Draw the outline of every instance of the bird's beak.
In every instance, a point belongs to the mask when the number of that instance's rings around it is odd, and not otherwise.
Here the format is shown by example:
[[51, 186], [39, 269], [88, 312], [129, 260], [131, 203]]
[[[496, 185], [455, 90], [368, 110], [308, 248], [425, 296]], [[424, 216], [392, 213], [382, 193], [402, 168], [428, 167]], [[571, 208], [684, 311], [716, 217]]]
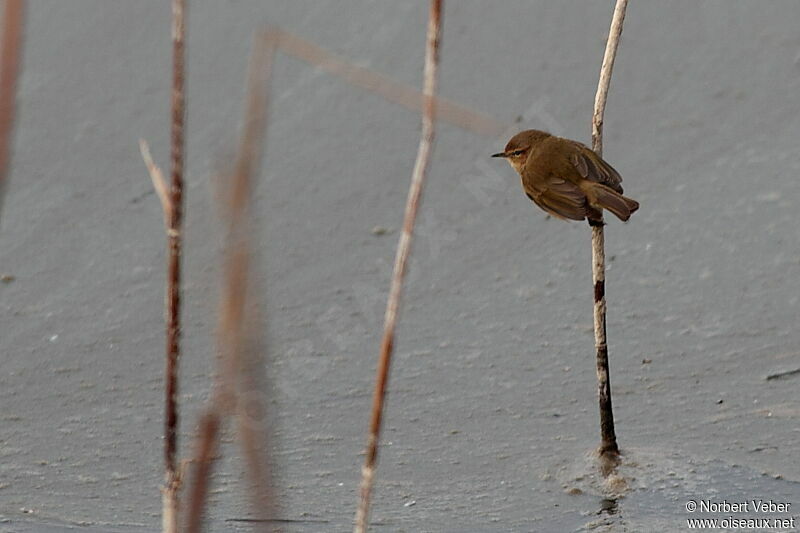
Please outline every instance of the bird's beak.
[[496, 157], [504, 158], [509, 157], [503, 152], [499, 152], [501, 153], [496, 153], [491, 155], [491, 157], [495, 158]]

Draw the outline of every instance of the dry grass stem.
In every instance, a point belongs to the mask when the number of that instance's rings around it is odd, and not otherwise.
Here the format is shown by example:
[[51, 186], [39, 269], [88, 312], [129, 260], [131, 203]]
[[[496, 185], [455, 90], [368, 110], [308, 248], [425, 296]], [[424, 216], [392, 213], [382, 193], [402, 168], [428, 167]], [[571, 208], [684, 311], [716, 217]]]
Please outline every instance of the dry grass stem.
[[189, 489], [186, 528], [187, 533], [199, 533], [202, 529], [205, 507], [210, 485], [210, 480], [219, 441], [220, 421], [220, 415], [213, 407], [204, 414], [200, 421], [198, 442], [193, 463], [194, 473]]
[[235, 167], [229, 217], [232, 243], [235, 248], [230, 254], [231, 258], [228, 299], [241, 301], [236, 312], [242, 315], [238, 335], [241, 340], [238, 346], [238, 352], [229, 359], [231, 365], [236, 365], [240, 393], [236, 402], [239, 438], [246, 461], [253, 489], [251, 493], [254, 511], [267, 516], [274, 516], [276, 508], [272, 490], [272, 483], [268, 452], [268, 415], [265, 403], [268, 385], [262, 374], [265, 367], [263, 344], [257, 334], [263, 329], [255, 326], [257, 322], [254, 311], [244, 308], [247, 295], [255, 293], [250, 275], [249, 239], [252, 233], [247, 215], [255, 176], [259, 174], [265, 140], [269, 83], [276, 47], [275, 38], [263, 32], [256, 36], [248, 76], [248, 98], [245, 116], [245, 127]]
[[171, 218], [171, 201], [165, 179], [162, 170], [155, 163], [151, 155], [148, 143], [144, 139], [139, 139], [140, 148], [140, 152], [147, 167], [156, 193], [160, 201], [164, 215], [165, 225], [168, 229]]
[[601, 67], [599, 82], [595, 99], [592, 123], [592, 147], [595, 152], [602, 156], [602, 138], [605, 110], [612, 72], [622, 31], [628, 0], [617, 0], [614, 11]]
[[[378, 94], [390, 101], [415, 111], [422, 112], [425, 104], [425, 98], [418, 89], [395, 81], [385, 76], [355, 65], [300, 37], [279, 29], [273, 29], [270, 33], [276, 35], [279, 49], [288, 55], [307, 62], [343, 79], [350, 84]], [[436, 105], [438, 119], [480, 134], [495, 137], [502, 135], [510, 126], [482, 113], [476, 112], [444, 98], [434, 96]]]
[[181, 476], [177, 464], [179, 410], [177, 402], [178, 388], [178, 366], [180, 354], [181, 268], [183, 203], [183, 175], [185, 155], [185, 141], [184, 137], [185, 123], [185, 18], [186, 0], [172, 0], [172, 49], [173, 55], [171, 113], [171, 183], [169, 189], [162, 171], [153, 160], [147, 141], [139, 140], [140, 151], [161, 204], [166, 227], [167, 243], [167, 275], [165, 301], [166, 340], [165, 355], [165, 404], [164, 437], [165, 482], [162, 488], [162, 532], [167, 533], [176, 533], [178, 528]]
[[385, 315], [384, 330], [376, 379], [365, 461], [363, 468], [360, 489], [360, 498], [356, 514], [354, 532], [359, 533], [366, 533], [369, 522], [369, 509], [377, 459], [386, 390], [393, 351], [396, 324], [407, 263], [411, 248], [414, 227], [428, 167], [435, 133], [436, 102], [434, 96], [436, 91], [442, 16], [442, 0], [431, 0], [429, 16], [424, 73], [424, 100], [421, 137], [406, 204], [402, 233], [398, 244], [390, 289]]
[[[221, 425], [227, 417], [236, 415], [238, 434], [252, 484], [251, 495], [255, 512], [272, 517], [275, 511], [267, 444], [268, 414], [264, 400], [268, 392], [264, 373], [263, 344], [258, 337], [264, 326], [258, 324], [250, 297], [257, 292], [253, 288], [250, 238], [253, 232], [250, 222], [249, 209], [254, 179], [258, 174], [262, 154], [266, 124], [268, 86], [275, 49], [274, 39], [263, 33], [256, 39], [249, 70], [247, 100], [243, 133], [233, 170], [220, 191], [227, 230], [223, 289], [220, 302], [218, 333], [218, 372], [211, 406], [201, 422], [200, 434], [195, 460], [196, 465], [190, 491], [188, 531], [199, 531], [205, 510], [213, 458], [209, 452], [216, 449]], [[263, 520], [263, 528], [269, 528], [269, 520]]]
[[[613, 415], [606, 329], [604, 229], [601, 224], [592, 226], [592, 270], [594, 289], [594, 328], [598, 385], [598, 394], [601, 428], [601, 444], [599, 450], [600, 456], [616, 456], [619, 451], [615, 432]], [[592, 148], [598, 155], [602, 155], [602, 138], [604, 114], [611, 77], [627, 5], [627, 0], [617, 0], [615, 7], [602, 64], [596, 97], [592, 122]]]
[[178, 497], [181, 481], [177, 466], [178, 431], [179, 427], [178, 386], [178, 367], [180, 354], [181, 267], [183, 202], [183, 175], [185, 155], [185, 48], [184, 44], [186, 0], [172, 0], [172, 43], [173, 47], [171, 149], [171, 185], [169, 193], [169, 211], [164, 211], [168, 221], [167, 235], [168, 250], [166, 306], [165, 418], [165, 483], [163, 494], [165, 509], [171, 507], [171, 511], [164, 514], [161, 529], [166, 533], [177, 533], [180, 505]]
[[24, 21], [24, 10], [25, 4], [23, 0], [6, 0], [3, 23], [2, 48], [0, 52], [0, 209], [2, 205], [11, 159], [16, 103], [16, 92], [22, 53], [22, 37]]

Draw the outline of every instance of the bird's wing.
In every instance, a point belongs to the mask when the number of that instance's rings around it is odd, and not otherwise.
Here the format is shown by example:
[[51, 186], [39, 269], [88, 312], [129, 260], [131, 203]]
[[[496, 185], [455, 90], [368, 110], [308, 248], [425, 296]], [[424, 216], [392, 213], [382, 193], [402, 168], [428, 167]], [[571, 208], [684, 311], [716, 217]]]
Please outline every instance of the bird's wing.
[[575, 185], [563, 179], [550, 175], [548, 176], [537, 176], [533, 179], [523, 181], [523, 188], [530, 199], [548, 213], [558, 218], [576, 220], [584, 220], [586, 213], [586, 198], [582, 191]]
[[621, 185], [622, 179], [619, 173], [610, 165], [593, 151], [584, 145], [575, 141], [571, 141], [575, 148], [570, 155], [570, 162], [582, 177], [591, 181], [600, 183], [607, 186], [621, 194], [623, 191]]

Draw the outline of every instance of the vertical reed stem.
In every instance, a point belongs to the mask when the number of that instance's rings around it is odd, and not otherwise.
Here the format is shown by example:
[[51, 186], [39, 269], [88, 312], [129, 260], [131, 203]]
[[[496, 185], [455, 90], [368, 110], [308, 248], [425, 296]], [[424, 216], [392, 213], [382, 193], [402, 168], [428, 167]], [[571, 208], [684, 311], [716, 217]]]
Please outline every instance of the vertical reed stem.
[[[243, 130], [234, 167], [221, 183], [219, 194], [222, 200], [226, 229], [225, 263], [218, 322], [218, 365], [211, 405], [201, 419], [192, 477], [187, 493], [187, 533], [198, 533], [202, 528], [220, 434], [226, 417], [237, 415], [239, 436], [254, 488], [250, 492], [255, 512], [272, 515], [276, 507], [273, 499], [268, 444], [266, 437], [267, 407], [260, 399], [269, 392], [259, 377], [265, 368], [260, 343], [256, 337], [263, 327], [256, 327], [254, 310], [248, 303], [254, 293], [251, 270], [252, 214], [250, 210], [253, 188], [260, 169], [267, 122], [268, 91], [272, 64], [276, 48], [275, 38], [265, 31], [256, 35], [248, 69], [247, 92]], [[276, 531], [264, 520], [263, 530]]]
[[213, 407], [201, 417], [199, 424], [199, 433], [197, 449], [194, 457], [195, 467], [194, 479], [188, 490], [188, 504], [186, 518], [186, 533], [200, 533], [205, 515], [206, 500], [210, 489], [210, 480], [215, 461], [221, 427], [220, 413]]
[[185, 156], [184, 128], [185, 124], [185, 49], [184, 45], [185, 25], [185, 0], [172, 0], [172, 30], [173, 52], [171, 142], [171, 170], [170, 207], [167, 223], [168, 253], [166, 301], [166, 357], [165, 380], [165, 483], [163, 490], [163, 505], [162, 528], [165, 533], [177, 533], [179, 505], [178, 496], [180, 481], [176, 458], [178, 443], [179, 411], [177, 403], [178, 387], [178, 366], [180, 354], [180, 301], [183, 200], [183, 176]]
[[[594, 327], [601, 433], [601, 444], [599, 450], [600, 456], [617, 455], [619, 451], [614, 428], [606, 330], [605, 271], [604, 230], [602, 222], [592, 226], [592, 269], [594, 289]], [[592, 148], [598, 155], [602, 155], [602, 136], [604, 115], [610, 81], [628, 0], [617, 0], [615, 7], [602, 64], [594, 108], [592, 123]]]
[[441, 30], [443, 0], [431, 0], [427, 33], [424, 75], [422, 131], [416, 161], [408, 194], [402, 231], [398, 245], [385, 315], [384, 328], [376, 379], [368, 438], [360, 488], [360, 499], [356, 514], [354, 533], [366, 533], [369, 522], [369, 510], [377, 460], [385, 397], [393, 349], [397, 317], [407, 264], [411, 248], [414, 226], [430, 158], [435, 132], [435, 99]]

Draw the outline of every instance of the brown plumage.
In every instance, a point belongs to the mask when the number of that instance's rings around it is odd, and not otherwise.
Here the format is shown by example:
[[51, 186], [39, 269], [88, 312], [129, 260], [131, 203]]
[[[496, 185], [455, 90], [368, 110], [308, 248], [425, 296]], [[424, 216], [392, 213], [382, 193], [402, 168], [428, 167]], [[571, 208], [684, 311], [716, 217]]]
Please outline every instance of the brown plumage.
[[529, 198], [546, 212], [560, 219], [582, 220], [587, 219], [590, 224], [600, 224], [602, 220], [602, 209], [606, 209], [623, 221], [627, 221], [632, 213], [639, 208], [638, 202], [624, 196], [619, 173], [592, 150], [578, 142], [554, 136], [540, 130], [526, 130], [512, 137], [504, 151], [491, 156], [505, 158], [520, 175], [524, 191]]

